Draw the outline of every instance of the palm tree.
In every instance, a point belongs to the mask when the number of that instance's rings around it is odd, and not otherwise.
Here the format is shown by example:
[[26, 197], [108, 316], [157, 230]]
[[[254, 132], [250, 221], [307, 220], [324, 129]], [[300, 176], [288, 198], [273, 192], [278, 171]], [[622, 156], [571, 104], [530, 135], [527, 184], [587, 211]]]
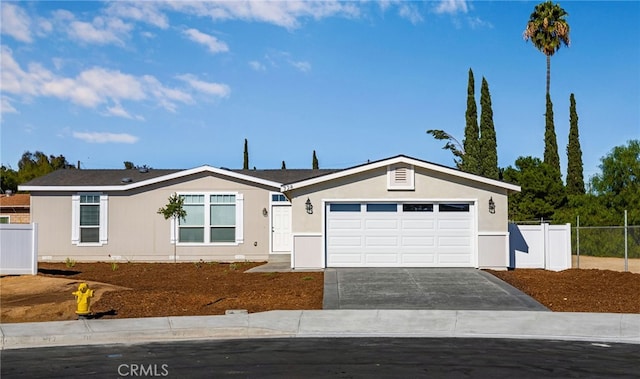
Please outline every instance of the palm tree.
[[531, 40], [534, 46], [540, 51], [546, 55], [547, 65], [546, 90], [547, 94], [549, 93], [550, 83], [550, 58], [563, 44], [568, 47], [570, 43], [569, 33], [571, 29], [565, 18], [569, 14], [557, 4], [554, 4], [550, 1], [546, 1], [535, 6], [534, 10], [524, 31], [524, 40]]

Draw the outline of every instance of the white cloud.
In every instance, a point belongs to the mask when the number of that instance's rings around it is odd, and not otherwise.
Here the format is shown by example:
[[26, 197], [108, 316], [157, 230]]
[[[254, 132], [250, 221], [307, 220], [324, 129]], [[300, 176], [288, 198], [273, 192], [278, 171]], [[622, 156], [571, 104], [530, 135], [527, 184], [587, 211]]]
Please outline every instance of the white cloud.
[[144, 121], [144, 118], [141, 116], [134, 116], [124, 109], [120, 103], [116, 103], [111, 107], [107, 107], [107, 110], [106, 115], [111, 116], [121, 117], [123, 118], [141, 120], [139, 121]]
[[129, 19], [146, 23], [162, 29], [167, 29], [169, 26], [168, 18], [161, 11], [153, 2], [145, 2], [141, 1], [135, 2], [121, 2], [119, 1], [110, 3], [106, 10], [106, 13], [112, 16]]
[[170, 111], [175, 112], [177, 108], [176, 102], [188, 104], [193, 103], [193, 99], [189, 93], [163, 85], [158, 79], [149, 75], [138, 77], [118, 71], [99, 67], [95, 67], [82, 71], [74, 77], [65, 77], [57, 75], [48, 70], [37, 63], [31, 63], [25, 71], [15, 60], [9, 48], [3, 45], [1, 49], [2, 57], [0, 69], [3, 92], [20, 96], [31, 97], [53, 97], [64, 100], [89, 108], [95, 108], [102, 104], [113, 103], [119, 104], [121, 100], [132, 101], [153, 100], [160, 106]]
[[2, 96], [0, 99], [0, 112], [1, 114], [10, 113], [19, 113], [16, 108], [15, 109], [9, 101], [13, 100], [6, 96]]
[[80, 21], [73, 21], [69, 23], [68, 33], [71, 38], [85, 43], [102, 44], [113, 44], [124, 45], [123, 38], [127, 37], [132, 29], [132, 25], [125, 23], [121, 20], [116, 18], [111, 18], [95, 17], [91, 23]]
[[90, 143], [122, 143], [131, 144], [135, 143], [140, 139], [137, 137], [129, 134], [123, 133], [92, 132], [73, 132], [73, 137], [84, 141]]
[[183, 13], [192, 14], [202, 17], [208, 17], [215, 21], [236, 20], [264, 22], [291, 29], [299, 27], [300, 23], [299, 19], [307, 17], [318, 19], [335, 16], [348, 17], [357, 17], [360, 13], [358, 4], [333, 0], [307, 1], [251, 1], [241, 0], [241, 1], [173, 2], [167, 2], [163, 5]]
[[29, 43], [33, 41], [31, 34], [31, 26], [30, 28], [31, 21], [26, 12], [21, 8], [9, 2], [3, 2], [1, 7], [0, 33], [12, 36], [14, 38], [19, 41]]
[[309, 62], [303, 61], [292, 61], [290, 60], [289, 62], [293, 67], [302, 72], [307, 72], [311, 71], [311, 65]]
[[220, 41], [215, 37], [201, 32], [195, 29], [191, 28], [183, 32], [189, 39], [195, 42], [206, 46], [210, 52], [214, 54], [229, 51], [228, 47], [225, 43]]
[[441, 0], [435, 7], [434, 11], [438, 14], [449, 14], [453, 15], [459, 13], [467, 13], [468, 11], [467, 0]]
[[399, 5], [399, 10], [398, 12], [400, 16], [408, 20], [413, 24], [416, 24], [423, 21], [423, 18], [419, 11], [414, 4], [410, 3], [403, 3]]
[[266, 71], [266, 66], [260, 62], [258, 61], [250, 61], [249, 64], [250, 68], [256, 71]]
[[231, 90], [229, 85], [212, 82], [207, 82], [200, 80], [195, 76], [191, 74], [186, 74], [177, 76], [177, 78], [186, 82], [193, 88], [201, 92], [223, 98], [229, 97]]

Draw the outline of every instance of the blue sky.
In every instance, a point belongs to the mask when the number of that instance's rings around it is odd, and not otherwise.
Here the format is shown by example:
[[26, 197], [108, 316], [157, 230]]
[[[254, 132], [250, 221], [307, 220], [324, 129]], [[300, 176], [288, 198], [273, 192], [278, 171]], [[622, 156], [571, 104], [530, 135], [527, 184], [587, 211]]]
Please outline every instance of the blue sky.
[[[468, 69], [474, 70], [478, 114], [482, 76], [488, 80], [497, 137], [499, 166], [513, 165], [517, 156], [543, 156], [546, 57], [521, 36], [536, 1], [389, 1], [221, 2], [103, 2], [1, 1], [1, 163], [15, 168], [23, 152], [40, 150], [50, 155], [63, 155], [73, 164], [80, 160], [82, 168], [123, 168], [123, 160], [156, 168], [189, 168], [207, 164], [218, 167], [242, 168], [244, 138], [249, 140], [250, 167], [279, 169], [284, 159], [288, 168], [310, 168], [314, 149], [322, 168], [342, 168], [401, 154], [453, 167], [452, 153], [441, 149], [443, 143], [424, 133], [428, 129], [443, 129], [462, 140], [465, 122]], [[576, 96], [585, 179], [599, 172], [599, 159], [615, 147], [640, 136], [640, 2], [591, 2], [565, 1], [559, 3], [569, 14], [571, 47], [561, 49], [551, 58], [551, 88], [557, 138], [563, 174], [566, 169], [570, 93]]]

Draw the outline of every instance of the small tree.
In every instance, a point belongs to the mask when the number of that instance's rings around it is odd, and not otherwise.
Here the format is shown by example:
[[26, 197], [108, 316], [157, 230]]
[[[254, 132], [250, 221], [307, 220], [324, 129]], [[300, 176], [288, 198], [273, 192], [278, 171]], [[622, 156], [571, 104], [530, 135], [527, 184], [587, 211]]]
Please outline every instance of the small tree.
[[483, 76], [481, 91], [481, 109], [480, 132], [479, 144], [480, 148], [480, 159], [479, 166], [481, 171], [480, 175], [497, 180], [499, 176], [496, 135], [493, 119], [493, 115], [488, 83]]
[[172, 218], [174, 222], [174, 230], [175, 234], [174, 243], [174, 264], [176, 261], [176, 248], [178, 237], [178, 225], [179, 219], [185, 220], [187, 213], [183, 206], [184, 204], [184, 198], [181, 197], [174, 193], [168, 198], [168, 204], [158, 209], [157, 213], [163, 215], [166, 220]]
[[316, 155], [316, 151], [314, 150], [313, 149], [312, 165], [312, 169], [319, 169], [319, 163]]
[[281, 169], [284, 170], [286, 169], [286, 164], [284, 160], [282, 162]]

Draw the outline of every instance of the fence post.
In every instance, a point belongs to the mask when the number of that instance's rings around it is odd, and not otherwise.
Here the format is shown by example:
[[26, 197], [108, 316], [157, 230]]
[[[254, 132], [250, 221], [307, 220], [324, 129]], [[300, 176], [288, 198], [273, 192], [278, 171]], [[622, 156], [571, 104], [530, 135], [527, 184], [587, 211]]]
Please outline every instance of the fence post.
[[628, 272], [628, 228], [627, 211], [625, 208], [624, 215], [624, 242], [625, 246], [624, 251], [624, 260], [625, 272]]
[[576, 236], [577, 242], [576, 240], [577, 248], [577, 267], [579, 270], [580, 266], [580, 247], [579, 232], [580, 226], [579, 219], [579, 215], [577, 215], [577, 219]]

